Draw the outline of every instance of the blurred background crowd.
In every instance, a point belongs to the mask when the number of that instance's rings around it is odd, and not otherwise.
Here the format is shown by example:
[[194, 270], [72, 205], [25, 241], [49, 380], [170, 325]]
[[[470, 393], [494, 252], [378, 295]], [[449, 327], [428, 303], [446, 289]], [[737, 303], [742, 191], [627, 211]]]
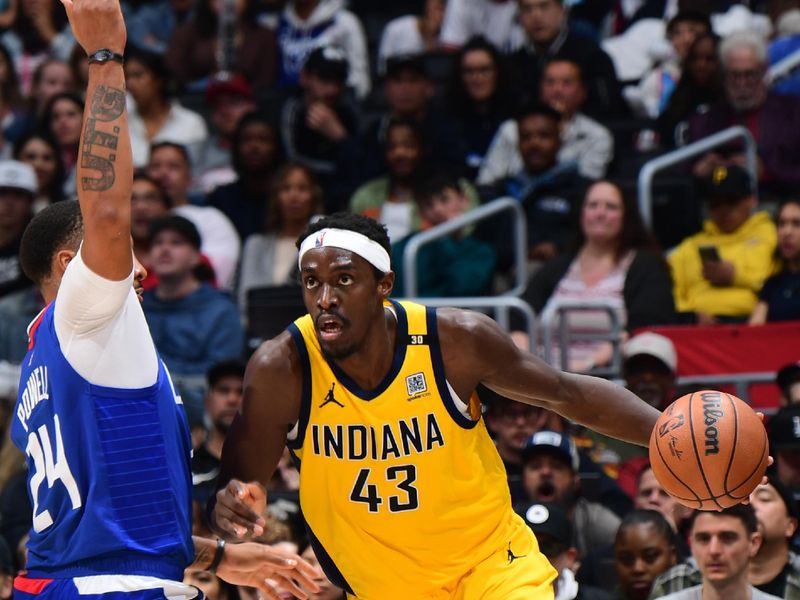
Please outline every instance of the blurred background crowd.
[[[766, 409], [775, 464], [770, 481], [751, 498], [764, 542], [738, 569], [750, 569], [750, 583], [780, 598], [800, 598], [800, 559], [793, 552], [800, 478], [800, 355], [791, 343], [800, 329], [800, 0], [350, 0], [123, 0], [128, 32], [125, 69], [135, 174], [132, 196], [134, 252], [148, 270], [143, 306], [157, 347], [181, 390], [193, 428], [196, 532], [206, 533], [202, 506], [214, 488], [222, 442], [241, 401], [244, 362], [255, 347], [304, 312], [297, 277], [297, 237], [318, 216], [351, 210], [385, 223], [393, 245], [395, 298], [521, 300], [530, 312], [496, 313], [518, 344], [571, 371], [610, 376], [659, 409], [679, 395], [711, 384], [725, 385]], [[686, 543], [691, 516], [664, 493], [648, 468], [645, 450], [602, 438], [554, 415], [480, 390], [487, 424], [508, 470], [511, 497], [560, 573], [556, 598], [655, 598], [700, 582], [701, 569]], [[42, 299], [18, 267], [19, 240], [31, 215], [52, 202], [74, 201], [87, 65], [58, 0], [0, 0], [0, 394], [5, 422], [15, 399], [19, 363], [26, 351], [26, 327], [42, 308]], [[10, 597], [10, 575], [24, 566], [24, 540], [31, 516], [21, 458], [4, 437], [0, 469], [0, 598]], [[287, 455], [272, 481], [266, 542], [302, 551], [307, 547], [297, 495], [298, 474]], [[254, 591], [229, 589], [212, 575], [201, 576], [210, 599], [256, 598]], [[666, 157], [674, 158], [642, 187], [644, 167]], [[341, 598], [341, 592], [330, 586], [318, 598]], [[493, 212], [499, 199], [512, 199], [504, 212]], [[423, 247], [415, 236], [434, 235]]]

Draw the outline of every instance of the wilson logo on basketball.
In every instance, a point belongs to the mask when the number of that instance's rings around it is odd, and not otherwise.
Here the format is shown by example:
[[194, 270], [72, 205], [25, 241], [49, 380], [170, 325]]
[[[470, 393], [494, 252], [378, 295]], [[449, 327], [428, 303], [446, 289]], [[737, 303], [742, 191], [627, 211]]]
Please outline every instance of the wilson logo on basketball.
[[721, 396], [717, 393], [703, 393], [701, 397], [703, 408], [704, 423], [706, 427], [705, 432], [705, 456], [719, 454], [719, 445], [717, 424], [718, 420], [724, 416], [724, 412], [721, 407]]

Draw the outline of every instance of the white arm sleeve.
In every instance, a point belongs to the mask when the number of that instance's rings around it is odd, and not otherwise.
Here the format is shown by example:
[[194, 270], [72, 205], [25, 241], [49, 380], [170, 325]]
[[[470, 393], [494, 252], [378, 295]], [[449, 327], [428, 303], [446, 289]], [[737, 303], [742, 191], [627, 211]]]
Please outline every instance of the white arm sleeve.
[[54, 323], [62, 353], [76, 372], [92, 384], [110, 387], [135, 389], [155, 384], [158, 374], [158, 359], [145, 317], [133, 288], [133, 272], [123, 281], [108, 280], [91, 271], [83, 261], [80, 249], [65, 271], [56, 299]]

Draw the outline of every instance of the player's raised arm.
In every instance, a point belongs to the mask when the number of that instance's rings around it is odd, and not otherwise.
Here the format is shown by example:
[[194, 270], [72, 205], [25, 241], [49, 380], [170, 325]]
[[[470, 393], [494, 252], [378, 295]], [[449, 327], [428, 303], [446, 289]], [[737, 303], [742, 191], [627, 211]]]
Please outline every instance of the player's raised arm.
[[90, 58], [86, 103], [77, 168], [77, 189], [84, 225], [82, 257], [87, 266], [100, 276], [113, 280], [122, 280], [130, 274], [133, 267], [130, 234], [130, 200], [133, 167], [126, 109], [125, 81], [121, 58], [126, 42], [126, 29], [118, 0], [62, 0], [76, 39]]
[[[508, 335], [490, 318], [473, 312], [450, 310], [439, 310], [439, 327], [446, 373], [451, 383], [462, 381], [470, 390], [480, 383], [511, 399], [547, 408], [603, 434], [647, 447], [650, 434], [660, 413], [655, 409], [624, 388], [601, 378], [562, 372], [551, 367], [537, 357], [516, 347]], [[467, 392], [456, 387], [456, 392]]]

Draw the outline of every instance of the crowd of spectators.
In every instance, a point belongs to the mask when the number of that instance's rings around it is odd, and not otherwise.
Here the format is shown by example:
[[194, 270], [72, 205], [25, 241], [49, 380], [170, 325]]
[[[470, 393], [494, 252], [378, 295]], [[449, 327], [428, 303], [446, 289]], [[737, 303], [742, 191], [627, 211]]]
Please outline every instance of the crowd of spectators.
[[[505, 293], [517, 278], [529, 282], [521, 297], [544, 319], [568, 302], [602, 302], [611, 309], [578, 311], [568, 318], [569, 345], [553, 348], [552, 360], [576, 372], [602, 373], [613, 365], [614, 346], [600, 339], [620, 323], [624, 345], [620, 376], [635, 394], [660, 409], [685, 390], [677, 385], [678, 353], [669, 338], [639, 330], [658, 326], [769, 323], [800, 320], [800, 76], [790, 71], [774, 78], [769, 70], [800, 47], [800, 0], [410, 0], [387, 2], [328, 0], [122, 0], [129, 34], [125, 70], [135, 175], [131, 200], [133, 251], [147, 270], [143, 307], [155, 342], [181, 392], [194, 431], [195, 531], [205, 533], [202, 507], [214, 485], [222, 442], [241, 401], [245, 362], [273, 313], [280, 330], [301, 306], [295, 240], [319, 215], [352, 210], [385, 223], [393, 245], [396, 297], [407, 296], [404, 252], [413, 236], [504, 196], [519, 202], [527, 230], [524, 266], [516, 261], [512, 217], [501, 213], [423, 246], [415, 264], [417, 297], [481, 296]], [[482, 389], [486, 422], [508, 471], [511, 498], [560, 572], [556, 599], [643, 599], [720, 583], [697, 559], [723, 524], [743, 545], [727, 567], [763, 592], [785, 598], [800, 598], [800, 559], [793, 553], [800, 479], [800, 370], [794, 363], [778, 372], [783, 404], [771, 423], [775, 473], [751, 498], [758, 530], [750, 513], [699, 520], [668, 497], [651, 474], [644, 451], [585, 431], [544, 410], [514, 403]], [[4, 415], [15, 398], [14, 369], [26, 352], [26, 326], [42, 308], [42, 299], [21, 271], [17, 257], [21, 235], [32, 214], [51, 203], [74, 201], [87, 65], [58, 0], [0, 0], [0, 376]], [[6, 441], [0, 454], [0, 600], [10, 596], [9, 575], [25, 564], [21, 549], [30, 514], [18, 457]], [[742, 144], [728, 143], [673, 168], [655, 181], [654, 225], [644, 222], [634, 190], [639, 169], [649, 159], [734, 125], [747, 128], [758, 145], [753, 173]], [[297, 494], [298, 475], [287, 455], [272, 480], [266, 543], [285, 544], [300, 553], [306, 546]], [[209, 576], [195, 581], [214, 600], [252, 597]], [[512, 317], [509, 329], [520, 346], [536, 345]], [[342, 597], [330, 585], [317, 599]]]

